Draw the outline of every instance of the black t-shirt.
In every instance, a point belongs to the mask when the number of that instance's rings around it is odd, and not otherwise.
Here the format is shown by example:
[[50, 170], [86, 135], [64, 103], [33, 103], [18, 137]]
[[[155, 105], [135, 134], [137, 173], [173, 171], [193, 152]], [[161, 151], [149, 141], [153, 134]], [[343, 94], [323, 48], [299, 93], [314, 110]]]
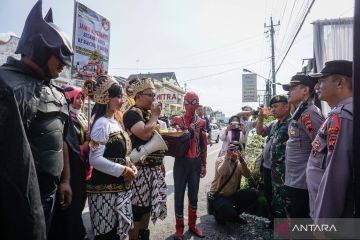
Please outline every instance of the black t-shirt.
[[[130, 132], [132, 131], [130, 129], [137, 123], [143, 120], [139, 114], [131, 109], [124, 114], [123, 119], [124, 125], [127, 131]], [[130, 137], [132, 144], [133, 148], [135, 148], [139, 146], [143, 145], [148, 141], [144, 141], [139, 138], [133, 134], [132, 133]]]

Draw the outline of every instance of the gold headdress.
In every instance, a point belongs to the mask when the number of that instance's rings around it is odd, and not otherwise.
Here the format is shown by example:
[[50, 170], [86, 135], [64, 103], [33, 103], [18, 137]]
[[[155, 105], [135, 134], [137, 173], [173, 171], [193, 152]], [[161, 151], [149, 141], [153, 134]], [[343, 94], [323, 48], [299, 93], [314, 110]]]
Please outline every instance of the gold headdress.
[[102, 104], [107, 104], [110, 100], [108, 91], [113, 84], [117, 84], [117, 82], [110, 77], [112, 76], [106, 75], [101, 75], [97, 77], [95, 86], [94, 87], [94, 94], [93, 101], [94, 99], [95, 103]]
[[135, 98], [136, 94], [145, 90], [146, 89], [155, 89], [155, 87], [153, 83], [150, 78], [144, 78], [142, 79], [136, 79], [130, 80], [129, 85], [127, 88], [127, 92], [129, 97]]

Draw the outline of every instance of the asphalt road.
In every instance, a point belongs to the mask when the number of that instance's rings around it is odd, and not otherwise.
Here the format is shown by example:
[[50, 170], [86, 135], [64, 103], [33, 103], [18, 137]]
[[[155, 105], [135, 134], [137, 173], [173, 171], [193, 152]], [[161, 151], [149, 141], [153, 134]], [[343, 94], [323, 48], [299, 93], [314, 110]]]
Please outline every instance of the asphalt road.
[[[231, 239], [271, 239], [271, 231], [265, 230], [263, 224], [259, 222], [250, 219], [248, 224], [244, 225], [232, 224], [228, 224], [224, 226], [220, 226], [216, 224], [213, 216], [207, 215], [206, 206], [206, 193], [209, 189], [215, 173], [214, 167], [217, 156], [222, 146], [222, 142], [208, 146], [207, 167], [207, 173], [205, 177], [201, 179], [199, 191], [198, 212], [198, 226], [203, 229], [207, 239], [220, 239], [224, 240]], [[159, 240], [167, 239], [165, 240], [173, 239], [175, 228], [174, 197], [174, 191], [173, 170], [174, 158], [170, 157], [165, 157], [164, 162], [165, 163], [166, 175], [165, 179], [168, 188], [167, 201], [167, 217], [164, 221], [158, 220], [154, 226], [150, 221], [150, 239]], [[88, 236], [92, 239], [93, 235], [91, 229], [91, 227], [88, 208], [86, 207], [83, 214], [84, 223], [88, 232]], [[187, 230], [187, 193], [185, 193], [184, 217], [185, 219], [185, 239], [196, 239]]]

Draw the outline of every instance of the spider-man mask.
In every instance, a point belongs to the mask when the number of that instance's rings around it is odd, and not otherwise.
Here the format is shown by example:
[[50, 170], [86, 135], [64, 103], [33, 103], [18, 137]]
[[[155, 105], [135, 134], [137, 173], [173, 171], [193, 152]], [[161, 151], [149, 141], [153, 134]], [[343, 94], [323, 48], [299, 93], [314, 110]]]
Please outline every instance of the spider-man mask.
[[184, 97], [184, 104], [186, 112], [186, 113], [190, 113], [192, 115], [194, 114], [199, 105], [199, 99], [198, 95], [194, 92], [187, 92]]

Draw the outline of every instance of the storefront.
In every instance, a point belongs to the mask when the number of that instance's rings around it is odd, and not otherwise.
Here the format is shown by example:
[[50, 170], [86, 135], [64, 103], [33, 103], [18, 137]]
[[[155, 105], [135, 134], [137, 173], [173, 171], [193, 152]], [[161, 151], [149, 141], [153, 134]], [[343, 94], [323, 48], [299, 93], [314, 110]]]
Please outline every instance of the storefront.
[[156, 101], [163, 103], [163, 114], [167, 116], [170, 116], [183, 110], [183, 97], [185, 93], [180, 87], [174, 85], [174, 84], [166, 82], [156, 82], [155, 84], [157, 95]]

